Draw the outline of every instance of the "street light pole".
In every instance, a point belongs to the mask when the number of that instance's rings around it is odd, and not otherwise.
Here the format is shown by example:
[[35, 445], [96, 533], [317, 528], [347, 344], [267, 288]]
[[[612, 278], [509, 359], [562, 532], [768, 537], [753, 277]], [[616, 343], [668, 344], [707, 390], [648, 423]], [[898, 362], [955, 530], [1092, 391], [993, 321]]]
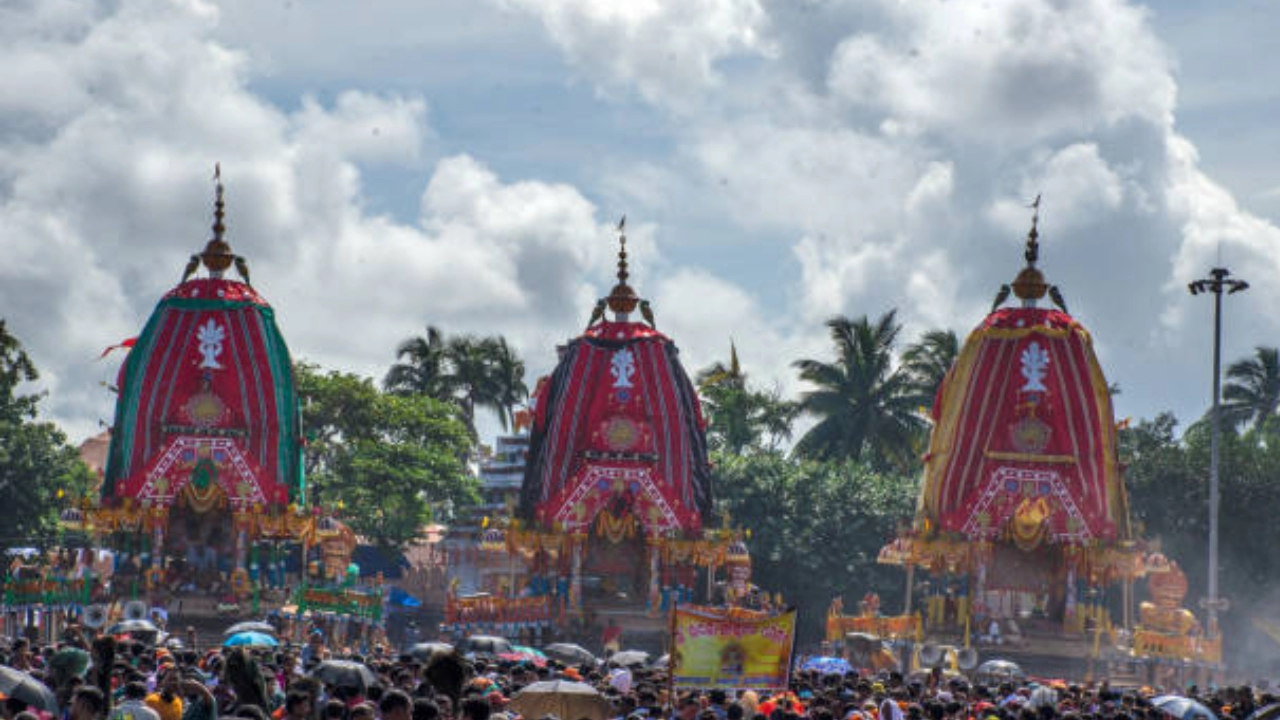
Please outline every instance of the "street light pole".
[[1208, 628], [1211, 633], [1216, 633], [1218, 611], [1226, 609], [1226, 602], [1218, 597], [1218, 523], [1220, 496], [1219, 487], [1220, 408], [1221, 320], [1223, 294], [1233, 294], [1247, 289], [1249, 285], [1243, 280], [1230, 278], [1230, 270], [1220, 267], [1211, 269], [1209, 277], [1189, 283], [1188, 288], [1192, 296], [1208, 292], [1214, 295], [1213, 381], [1212, 386], [1210, 483], [1209, 492], [1209, 547], [1208, 570], [1208, 596], [1203, 604], [1208, 613]]

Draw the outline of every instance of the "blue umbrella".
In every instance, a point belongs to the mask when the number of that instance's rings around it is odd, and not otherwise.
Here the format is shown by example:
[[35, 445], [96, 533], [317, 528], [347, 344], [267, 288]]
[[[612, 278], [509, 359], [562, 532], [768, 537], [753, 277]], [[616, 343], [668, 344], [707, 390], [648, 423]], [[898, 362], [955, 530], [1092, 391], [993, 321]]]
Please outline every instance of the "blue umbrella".
[[422, 606], [422, 602], [399, 587], [393, 587], [390, 591], [388, 598], [389, 602], [393, 605], [409, 608], [417, 608]]
[[274, 637], [260, 632], [249, 631], [233, 634], [224, 641], [224, 647], [246, 646], [247, 647], [277, 647], [279, 643]]
[[825, 656], [811, 657], [803, 663], [802, 670], [809, 671], [817, 671], [823, 674], [832, 675], [842, 675], [853, 670], [851, 666], [844, 658]]
[[1162, 695], [1152, 699], [1151, 704], [1165, 713], [1179, 720], [1217, 720], [1217, 716], [1206, 706], [1194, 700], [1185, 697], [1173, 695]]

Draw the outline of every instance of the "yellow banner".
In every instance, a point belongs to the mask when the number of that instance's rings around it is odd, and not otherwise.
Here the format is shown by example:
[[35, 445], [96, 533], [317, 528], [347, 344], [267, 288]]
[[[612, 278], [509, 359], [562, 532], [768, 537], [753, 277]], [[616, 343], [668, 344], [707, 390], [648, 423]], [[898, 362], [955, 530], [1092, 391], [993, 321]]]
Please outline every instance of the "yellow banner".
[[762, 689], [786, 688], [788, 684], [796, 615], [794, 610], [777, 615], [749, 614], [718, 609], [695, 607], [676, 609], [673, 621], [674, 650], [671, 662], [675, 686], [686, 688]]

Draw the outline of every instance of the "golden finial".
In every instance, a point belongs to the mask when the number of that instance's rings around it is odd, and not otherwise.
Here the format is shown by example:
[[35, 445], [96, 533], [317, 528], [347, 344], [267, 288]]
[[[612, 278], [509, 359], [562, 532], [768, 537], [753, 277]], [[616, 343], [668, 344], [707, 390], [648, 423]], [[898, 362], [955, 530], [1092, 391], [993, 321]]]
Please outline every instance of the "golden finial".
[[200, 256], [202, 262], [212, 277], [219, 278], [232, 264], [236, 257], [224, 237], [226, 228], [224, 223], [225, 215], [224, 188], [221, 178], [220, 163], [216, 163], [214, 176], [215, 186], [215, 200], [213, 232], [213, 237], [209, 240]]
[[1028, 206], [1033, 209], [1032, 225], [1028, 235], [1027, 244], [1024, 256], [1029, 266], [1034, 266], [1038, 259], [1038, 218], [1041, 200], [1041, 196], [1039, 193], [1034, 201]]
[[221, 178], [220, 169], [220, 163], [215, 163], [215, 172], [214, 176], [215, 184], [215, 202], [214, 223], [212, 227], [214, 234], [213, 239], [219, 241], [223, 240], [225, 229], [224, 221], [225, 215], [224, 188]]
[[624, 213], [619, 222], [617, 228], [619, 235], [618, 283], [614, 286], [606, 300], [609, 308], [617, 315], [624, 316], [634, 311], [640, 300], [634, 289], [627, 284], [628, 274], [625, 228], [626, 217]]
[[1038, 224], [1041, 196], [1038, 194], [1034, 201], [1028, 206], [1033, 209], [1032, 225], [1028, 235], [1024, 255], [1027, 265], [1017, 276], [1012, 284], [1013, 293], [1023, 301], [1024, 305], [1034, 306], [1035, 302], [1043, 298], [1049, 289], [1042, 272], [1036, 266], [1039, 248], [1038, 241]]
[[626, 216], [623, 214], [618, 224], [617, 228], [619, 235], [619, 244], [620, 244], [617, 276], [619, 283], [625, 285], [628, 277], [625, 228]]

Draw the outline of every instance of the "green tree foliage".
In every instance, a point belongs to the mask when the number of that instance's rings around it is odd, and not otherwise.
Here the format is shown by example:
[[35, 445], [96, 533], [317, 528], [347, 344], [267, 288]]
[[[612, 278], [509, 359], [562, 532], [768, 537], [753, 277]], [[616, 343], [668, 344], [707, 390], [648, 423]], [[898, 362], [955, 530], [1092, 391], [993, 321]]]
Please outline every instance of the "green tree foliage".
[[932, 406], [939, 388], [959, 354], [959, 339], [953, 331], [936, 329], [924, 333], [918, 341], [905, 349], [902, 355], [902, 371], [908, 376], [907, 392], [912, 398], [918, 409], [923, 409], [926, 413]]
[[21, 385], [38, 379], [38, 370], [16, 337], [9, 333], [4, 321], [0, 319], [0, 523], [3, 527], [0, 538], [6, 545], [42, 545], [54, 537], [58, 512], [70, 499], [82, 496], [92, 484], [93, 474], [67, 442], [67, 438], [54, 424], [38, 421], [38, 405], [42, 395], [20, 393]]
[[710, 448], [736, 454], [752, 450], [775, 450], [791, 436], [792, 423], [799, 409], [795, 403], [782, 399], [780, 392], [758, 390], [750, 387], [739, 363], [735, 347], [731, 349], [731, 357], [728, 365], [718, 362], [700, 371], [696, 377], [699, 395], [708, 421], [707, 435]]
[[804, 412], [815, 417], [818, 421], [798, 442], [794, 451], [803, 458], [819, 460], [857, 460], [865, 458], [878, 468], [905, 471], [915, 469], [926, 426], [911, 391], [911, 378], [904, 370], [893, 366], [893, 350], [901, 328], [894, 311], [889, 311], [873, 323], [865, 316], [853, 320], [837, 316], [827, 323], [836, 352], [835, 362], [805, 359], [794, 362], [801, 379], [812, 387], [801, 395], [800, 406]]
[[1276, 347], [1256, 347], [1254, 356], [1235, 361], [1226, 370], [1226, 380], [1223, 387], [1223, 402], [1220, 409], [1224, 423], [1239, 427], [1247, 424], [1259, 428], [1275, 417], [1280, 405], [1280, 352]]
[[915, 497], [914, 482], [904, 476], [877, 472], [865, 464], [848, 461], [819, 462], [789, 458], [775, 451], [742, 455], [722, 452], [714, 454], [718, 510], [728, 513], [733, 525], [752, 530], [753, 581], [763, 588], [783, 591], [785, 601], [800, 608], [801, 641], [818, 640], [826, 608], [834, 597], [859, 598], [868, 591], [880, 592], [887, 611], [900, 603], [905, 580], [901, 568], [878, 565], [876, 559], [880, 548], [894, 536], [898, 523], [912, 515]]
[[516, 407], [528, 398], [528, 389], [524, 380], [525, 366], [515, 351], [501, 336], [480, 337], [465, 335], [446, 338], [438, 328], [428, 326], [426, 336], [406, 339], [397, 349], [397, 363], [392, 366], [384, 380], [384, 389], [399, 395], [417, 394], [457, 405], [470, 432], [475, 437], [475, 414], [478, 407], [487, 407], [495, 412], [505, 428], [509, 427]]
[[[1280, 552], [1271, 540], [1280, 502], [1280, 432], [1270, 423], [1240, 434], [1224, 426], [1220, 448], [1219, 581], [1220, 595], [1230, 599], [1234, 608], [1222, 617], [1228, 645], [1239, 647], [1251, 632], [1248, 620], [1251, 615], [1273, 616], [1275, 600], [1274, 579], [1280, 576]], [[1185, 606], [1199, 611], [1199, 601], [1207, 592], [1208, 483], [1210, 460], [1210, 425], [1206, 422], [1195, 422], [1180, 439], [1175, 434], [1177, 421], [1166, 413], [1120, 432], [1120, 446], [1137, 534], [1150, 540], [1158, 540], [1164, 553], [1178, 562], [1187, 575], [1190, 587]]]
[[307, 471], [310, 490], [324, 505], [345, 507], [343, 515], [354, 531], [385, 547], [399, 549], [412, 542], [436, 511], [461, 507], [478, 501], [478, 481], [466, 470], [465, 461], [470, 449], [470, 437], [454, 406], [420, 394], [398, 395], [379, 391], [372, 380], [338, 372], [324, 373], [314, 366], [301, 364], [296, 367], [299, 391], [304, 403], [304, 424], [308, 431]]

